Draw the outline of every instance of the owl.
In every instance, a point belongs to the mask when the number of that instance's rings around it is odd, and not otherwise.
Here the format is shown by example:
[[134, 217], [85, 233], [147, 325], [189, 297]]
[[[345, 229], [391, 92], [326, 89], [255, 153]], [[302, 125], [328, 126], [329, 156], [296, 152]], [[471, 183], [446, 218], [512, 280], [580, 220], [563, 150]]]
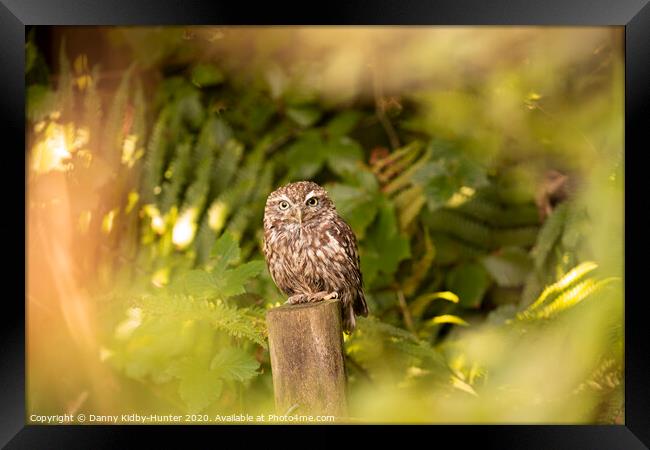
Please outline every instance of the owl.
[[288, 303], [295, 304], [338, 298], [342, 304], [342, 321], [344, 331], [349, 334], [355, 329], [355, 315], [368, 316], [368, 310], [363, 290], [363, 284], [356, 238], [351, 228], [338, 214], [334, 204], [324, 188], [313, 182], [301, 181], [280, 187], [269, 195], [266, 202], [263, 221], [264, 229], [264, 243], [263, 250], [269, 271], [276, 285], [288, 298]]

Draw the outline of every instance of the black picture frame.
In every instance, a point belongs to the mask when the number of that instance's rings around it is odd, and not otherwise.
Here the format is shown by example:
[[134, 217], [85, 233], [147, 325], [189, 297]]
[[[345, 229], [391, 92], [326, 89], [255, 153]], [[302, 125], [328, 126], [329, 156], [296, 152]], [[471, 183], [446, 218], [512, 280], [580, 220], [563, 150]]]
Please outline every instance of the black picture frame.
[[[577, 426], [435, 426], [435, 430], [417, 427], [441, 443], [451, 437], [454, 447], [469, 438], [479, 440], [480, 445], [500, 448], [553, 449], [635, 449], [650, 446], [650, 381], [643, 309], [642, 282], [634, 269], [642, 263], [645, 252], [643, 221], [633, 219], [634, 207], [643, 209], [643, 194], [647, 189], [640, 174], [650, 121], [650, 0], [500, 0], [376, 1], [371, 4], [360, 2], [326, 2], [280, 7], [277, 2], [253, 4], [191, 0], [132, 0], [125, 2], [114, 0], [0, 0], [0, 85], [4, 154], [7, 166], [1, 178], [3, 193], [14, 193], [25, 174], [17, 169], [26, 162], [17, 147], [25, 147], [24, 119], [25, 115], [24, 58], [25, 28], [30, 25], [136, 25], [198, 24], [226, 25], [245, 24], [438, 25], [555, 25], [588, 26], [616, 25], [625, 27], [625, 196], [626, 210], [625, 241], [634, 245], [625, 245], [625, 425]], [[135, 428], [120, 426], [47, 426], [25, 425], [25, 309], [18, 296], [5, 292], [1, 317], [0, 374], [0, 444], [12, 448], [127, 448], [132, 436], [124, 432]], [[7, 255], [4, 261], [12, 261], [4, 271], [5, 285], [24, 291], [26, 273], [15, 261], [24, 261], [19, 236], [25, 237], [25, 195], [14, 195], [16, 213], [7, 210], [0, 221], [0, 237], [5, 236], [4, 243], [15, 248], [16, 255]], [[136, 426], [137, 434], [148, 439], [153, 436], [166, 439], [178, 427]], [[379, 438], [402, 427], [372, 427], [371, 433]], [[292, 427], [307, 438], [313, 427]], [[348, 426], [334, 428], [360, 435], [365, 433]], [[211, 432], [222, 427], [194, 427], [192, 431]], [[257, 431], [272, 431], [286, 428], [251, 426]], [[251, 427], [228, 427], [247, 436]]]

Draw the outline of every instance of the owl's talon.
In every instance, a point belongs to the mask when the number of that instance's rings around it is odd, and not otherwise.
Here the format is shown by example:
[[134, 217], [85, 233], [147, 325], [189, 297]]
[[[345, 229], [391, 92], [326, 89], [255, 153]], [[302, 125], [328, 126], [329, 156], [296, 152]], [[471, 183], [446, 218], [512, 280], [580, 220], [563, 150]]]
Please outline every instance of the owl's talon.
[[287, 301], [286, 303], [291, 304], [298, 304], [307, 302], [310, 300], [308, 295], [303, 294], [295, 294], [297, 295], [290, 296]]
[[331, 299], [335, 299], [338, 298], [338, 293], [334, 291], [335, 292], [320, 291], [322, 292], [319, 292], [307, 295], [307, 299], [303, 301], [306, 302], [313, 303], [317, 302]]

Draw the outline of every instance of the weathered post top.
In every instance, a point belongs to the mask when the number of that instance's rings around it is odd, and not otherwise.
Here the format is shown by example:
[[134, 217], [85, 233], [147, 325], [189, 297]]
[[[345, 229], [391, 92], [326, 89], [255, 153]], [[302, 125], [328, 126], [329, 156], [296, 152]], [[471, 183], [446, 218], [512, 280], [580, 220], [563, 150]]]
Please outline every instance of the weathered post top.
[[320, 415], [332, 415], [341, 420], [347, 415], [346, 384], [346, 375], [344, 362], [341, 319], [341, 305], [339, 300], [326, 300], [320, 302], [295, 305], [284, 305], [270, 310], [266, 316], [269, 338], [269, 343], [276, 408], [277, 414]]

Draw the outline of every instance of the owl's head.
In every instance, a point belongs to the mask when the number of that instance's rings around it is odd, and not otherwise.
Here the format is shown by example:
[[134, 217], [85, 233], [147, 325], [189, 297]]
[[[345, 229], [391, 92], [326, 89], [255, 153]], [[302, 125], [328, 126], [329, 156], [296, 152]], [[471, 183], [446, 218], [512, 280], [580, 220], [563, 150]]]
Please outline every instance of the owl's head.
[[333, 203], [328, 196], [327, 191], [316, 183], [308, 181], [300, 181], [283, 186], [274, 191], [268, 196], [265, 209], [265, 219], [280, 220], [285, 223], [303, 226], [311, 223], [316, 219], [322, 220], [324, 216], [336, 211]]

